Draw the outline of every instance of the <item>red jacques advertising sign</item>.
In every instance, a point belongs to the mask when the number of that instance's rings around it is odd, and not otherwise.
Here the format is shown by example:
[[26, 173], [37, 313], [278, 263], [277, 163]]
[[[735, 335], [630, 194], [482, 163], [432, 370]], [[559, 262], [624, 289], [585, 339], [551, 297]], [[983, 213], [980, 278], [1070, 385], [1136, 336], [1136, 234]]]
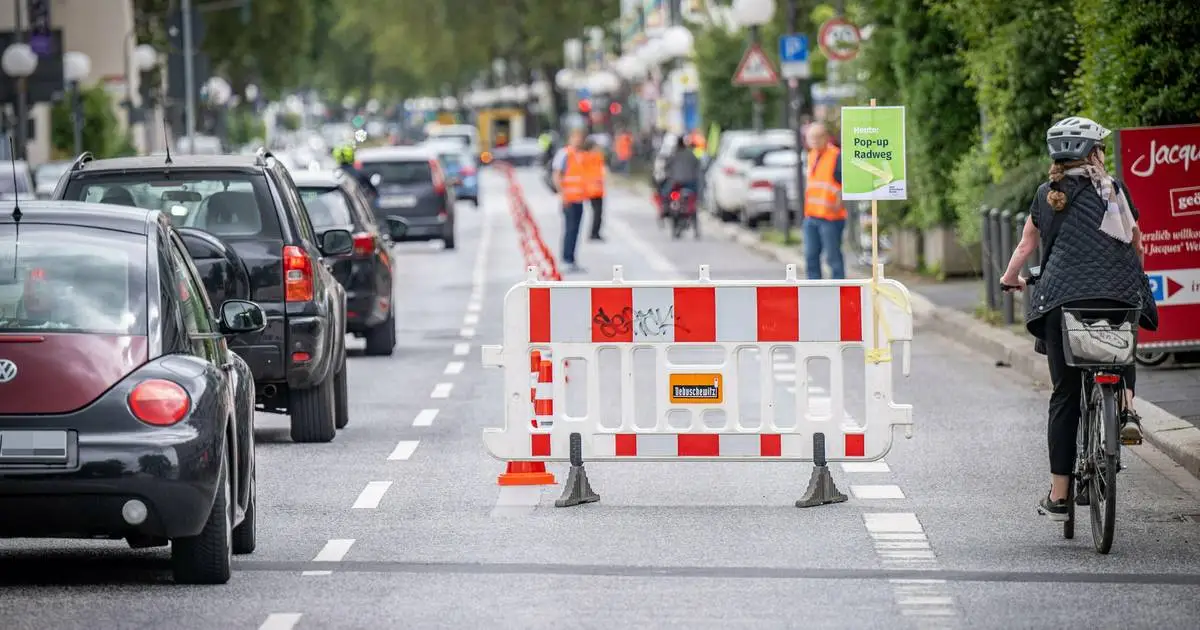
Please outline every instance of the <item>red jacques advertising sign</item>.
[[1138, 212], [1145, 253], [1145, 267], [1159, 311], [1160, 323], [1158, 332], [1143, 331], [1138, 344], [1148, 348], [1200, 344], [1200, 124], [1128, 129], [1119, 131], [1119, 156], [1121, 177]]

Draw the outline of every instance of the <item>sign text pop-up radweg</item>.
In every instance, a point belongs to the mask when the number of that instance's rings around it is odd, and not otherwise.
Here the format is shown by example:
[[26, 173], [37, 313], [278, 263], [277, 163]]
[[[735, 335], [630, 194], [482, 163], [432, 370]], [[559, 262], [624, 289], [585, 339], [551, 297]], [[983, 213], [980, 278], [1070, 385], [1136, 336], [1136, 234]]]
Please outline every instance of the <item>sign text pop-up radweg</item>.
[[905, 109], [901, 106], [882, 107], [843, 107], [841, 123], [843, 200], [902, 200], [907, 198], [905, 159]]

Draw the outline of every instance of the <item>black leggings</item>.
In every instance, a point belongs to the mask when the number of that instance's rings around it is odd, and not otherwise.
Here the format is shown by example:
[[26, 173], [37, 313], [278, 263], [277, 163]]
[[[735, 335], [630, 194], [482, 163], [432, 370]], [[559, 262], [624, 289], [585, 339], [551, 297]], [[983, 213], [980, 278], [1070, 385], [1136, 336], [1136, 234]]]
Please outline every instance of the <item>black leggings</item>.
[[[1081, 412], [1081, 393], [1083, 370], [1067, 366], [1063, 350], [1062, 319], [1062, 308], [1055, 308], [1047, 313], [1044, 318], [1046, 351], [1053, 390], [1049, 401], [1048, 440], [1051, 473], [1057, 475], [1068, 475], [1072, 473], [1076, 456], [1076, 434]], [[1091, 300], [1069, 304], [1067, 308], [1130, 308], [1127, 304], [1106, 300]], [[1125, 388], [1133, 392], [1136, 384], [1136, 366], [1130, 365], [1122, 370]]]

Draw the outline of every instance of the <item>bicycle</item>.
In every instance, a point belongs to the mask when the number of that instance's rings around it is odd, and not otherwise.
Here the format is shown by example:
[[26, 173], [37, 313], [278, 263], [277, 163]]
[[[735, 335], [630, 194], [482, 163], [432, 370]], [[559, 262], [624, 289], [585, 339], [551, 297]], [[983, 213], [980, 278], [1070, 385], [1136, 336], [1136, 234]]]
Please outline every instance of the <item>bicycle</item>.
[[[1076, 437], [1076, 461], [1068, 488], [1067, 504], [1068, 518], [1063, 523], [1063, 537], [1074, 539], [1076, 501], [1080, 495], [1086, 496], [1089, 509], [1093, 543], [1097, 553], [1106, 554], [1111, 551], [1115, 532], [1116, 508], [1116, 475], [1121, 469], [1120, 419], [1126, 406], [1123, 370], [1134, 363], [1141, 306], [1134, 308], [1062, 308], [1063, 320], [1061, 333], [1066, 364], [1083, 371], [1080, 419]], [[1039, 269], [1034, 267], [1025, 283], [1029, 287], [1037, 282]], [[1004, 290], [1009, 291], [1020, 288], [1001, 284]]]

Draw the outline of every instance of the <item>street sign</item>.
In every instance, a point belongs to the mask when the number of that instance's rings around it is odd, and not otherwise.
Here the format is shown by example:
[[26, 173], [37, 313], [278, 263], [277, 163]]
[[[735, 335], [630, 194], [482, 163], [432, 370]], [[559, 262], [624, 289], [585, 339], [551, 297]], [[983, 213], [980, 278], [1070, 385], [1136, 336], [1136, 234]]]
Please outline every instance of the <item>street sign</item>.
[[811, 71], [809, 63], [809, 43], [806, 34], [790, 34], [781, 36], [779, 40], [779, 53], [781, 61], [781, 73], [784, 78], [793, 79], [806, 79], [811, 77]]
[[762, 49], [758, 44], [752, 44], [746, 51], [733, 77], [733, 84], [743, 86], [772, 86], [777, 85], [779, 80], [778, 75]]
[[825, 22], [820, 29], [818, 39], [819, 46], [828, 59], [836, 61], [850, 61], [856, 57], [861, 46], [861, 34], [857, 26], [841, 18], [835, 17]]
[[907, 200], [905, 152], [905, 108], [898, 106], [888, 107], [845, 107], [841, 109], [842, 168], [843, 200]]

